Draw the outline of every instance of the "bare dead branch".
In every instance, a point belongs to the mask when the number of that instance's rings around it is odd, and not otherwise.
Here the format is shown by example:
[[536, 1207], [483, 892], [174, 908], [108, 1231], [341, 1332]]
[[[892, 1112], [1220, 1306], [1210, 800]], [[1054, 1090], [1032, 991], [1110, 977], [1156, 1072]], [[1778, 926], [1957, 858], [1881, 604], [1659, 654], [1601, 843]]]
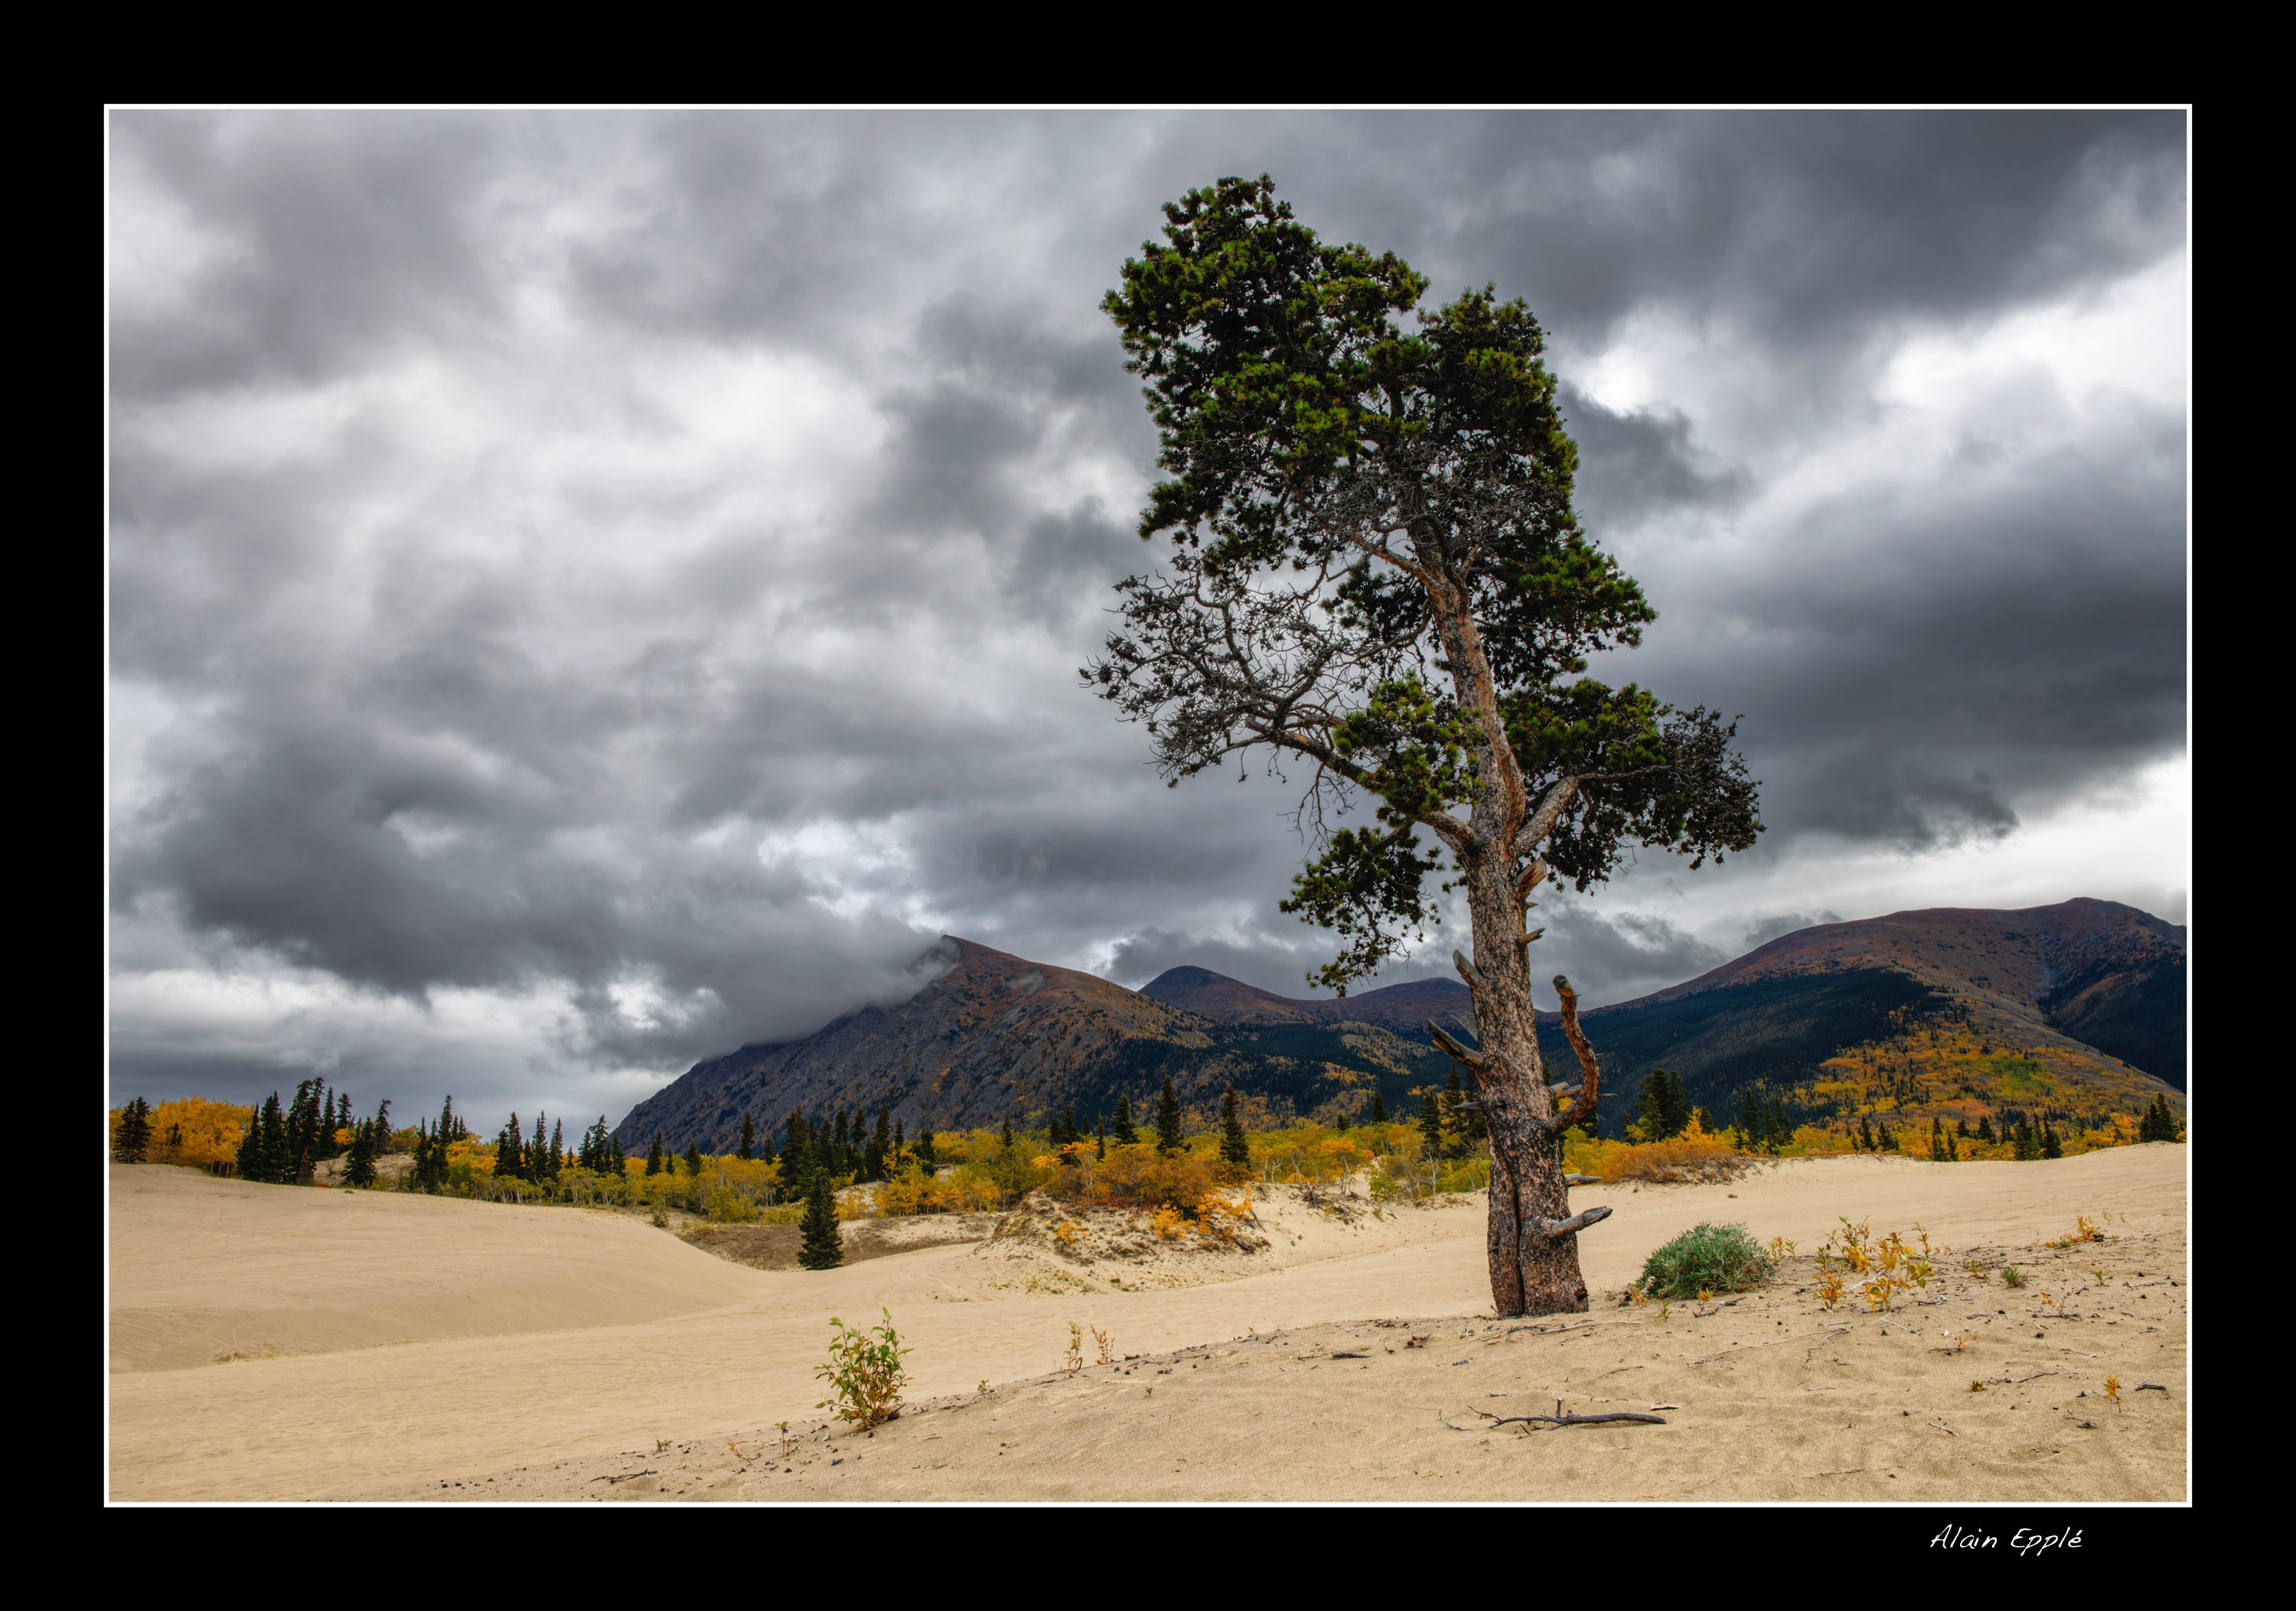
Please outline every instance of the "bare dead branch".
[[1555, 1239], [1575, 1235], [1611, 1216], [1613, 1211], [1611, 1207], [1598, 1205], [1589, 1207], [1566, 1220], [1546, 1222], [1546, 1235]]
[[[1477, 1410], [1472, 1412], [1485, 1418], [1490, 1426], [1544, 1423], [1554, 1427], [1616, 1423], [1669, 1424], [1663, 1417], [1640, 1412], [1611, 1412], [1586, 1415], [1562, 1413], [1562, 1403], [1558, 1398], [1554, 1415], [1497, 1416], [1487, 1410]], [[1488, 1427], [1460, 1426], [1445, 1419], [1444, 1424], [1455, 1430], [1470, 1431], [1487, 1430]]]
[[1483, 990], [1483, 982], [1480, 974], [1470, 960], [1460, 951], [1455, 949], [1451, 956], [1456, 968], [1475, 995], [1480, 996]]
[[1600, 1097], [1600, 1072], [1597, 1058], [1579, 1024], [1576, 993], [1565, 975], [1558, 974], [1552, 980], [1560, 998], [1562, 1028], [1584, 1071], [1583, 1089], [1568, 1110], [1560, 1110], [1546, 1122], [1552, 1132], [1557, 1134], [1583, 1117], [1593, 1115]]
[[1471, 1050], [1439, 1027], [1432, 1019], [1425, 1020], [1425, 1025], [1438, 1048], [1456, 1060], [1479, 1072], [1484, 1067], [1483, 1058], [1477, 1053]]

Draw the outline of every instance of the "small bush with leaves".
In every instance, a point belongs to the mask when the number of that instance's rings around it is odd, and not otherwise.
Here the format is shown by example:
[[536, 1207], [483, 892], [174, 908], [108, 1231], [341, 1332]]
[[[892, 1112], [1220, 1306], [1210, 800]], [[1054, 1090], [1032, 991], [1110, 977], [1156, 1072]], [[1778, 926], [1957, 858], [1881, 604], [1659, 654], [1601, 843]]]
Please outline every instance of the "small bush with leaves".
[[1999, 1272], [2005, 1284], [2013, 1288], [2021, 1287], [2025, 1285], [2026, 1278], [2023, 1272], [2015, 1265], [2006, 1265]]
[[900, 1345], [888, 1311], [880, 1311], [883, 1317], [880, 1327], [865, 1332], [832, 1317], [833, 1331], [828, 1360], [816, 1366], [815, 1375], [829, 1382], [832, 1398], [817, 1402], [816, 1408], [832, 1408], [839, 1419], [853, 1422], [865, 1432], [898, 1416], [901, 1402], [900, 1389], [906, 1375], [900, 1360], [910, 1349]]
[[1772, 1277], [1774, 1262], [1742, 1224], [1718, 1226], [1702, 1223], [1651, 1253], [1641, 1275], [1651, 1295], [1662, 1298], [1695, 1296], [1702, 1289], [1715, 1292], [1751, 1290]]

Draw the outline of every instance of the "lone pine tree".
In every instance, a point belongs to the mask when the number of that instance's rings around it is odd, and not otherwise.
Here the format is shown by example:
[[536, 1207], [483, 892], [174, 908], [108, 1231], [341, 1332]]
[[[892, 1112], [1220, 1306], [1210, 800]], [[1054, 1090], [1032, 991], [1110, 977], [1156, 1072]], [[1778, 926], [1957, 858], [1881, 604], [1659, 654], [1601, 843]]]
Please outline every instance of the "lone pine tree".
[[1225, 1163], [1248, 1167], [1250, 1162], [1249, 1142], [1242, 1124], [1238, 1102], [1234, 1087], [1231, 1083], [1226, 1088], [1222, 1108], [1223, 1126], [1219, 1154]]
[[[1490, 1135], [1488, 1270], [1500, 1316], [1578, 1311], [1587, 1303], [1575, 1237], [1608, 1211], [1570, 1212], [1561, 1162], [1562, 1130], [1596, 1111], [1600, 1076], [1565, 979], [1555, 982], [1584, 1087], [1550, 1088], [1535, 1034], [1526, 914], [1538, 886], [1557, 875], [1582, 892], [1603, 882], [1633, 845], [1718, 859], [1757, 835], [1756, 788], [1734, 749], [1734, 722], [1583, 677], [1590, 653], [1635, 645], [1654, 613], [1637, 585], [1582, 531], [1570, 506], [1577, 450], [1563, 428], [1537, 319], [1487, 286], [1430, 312], [1418, 306], [1428, 282], [1395, 256], [1320, 242], [1260, 179], [1226, 178], [1165, 207], [1164, 243], [1148, 242], [1104, 300], [1158, 426], [1163, 471], [1138, 524], [1142, 538], [1169, 537], [1163, 568], [1119, 583], [1121, 624], [1083, 678], [1127, 719], [1142, 722], [1170, 784], [1250, 752], [1311, 772], [1301, 820], [1318, 832], [1317, 850], [1282, 908], [1336, 932], [1343, 949], [1317, 975], [1335, 990], [1372, 974], [1439, 920], [1429, 874], [1465, 892], [1472, 950], [1452, 953], [1472, 998], [1480, 1045], [1464, 1051]], [[1358, 801], [1373, 806], [1370, 823], [1339, 826]]]
[[1136, 1125], [1128, 1096], [1119, 1093], [1117, 1098], [1113, 1114], [1109, 1128], [1110, 1138], [1117, 1146], [1132, 1146], [1137, 1144]]
[[1159, 1151], [1176, 1152], [1183, 1149], [1184, 1142], [1181, 1131], [1181, 1111], [1171, 1078], [1168, 1073], [1163, 1081], [1156, 1114]]
[[113, 1155], [117, 1161], [126, 1163], [139, 1163], [144, 1161], [152, 1138], [151, 1106], [140, 1095], [125, 1106], [115, 1130], [113, 1144]]
[[826, 1168], [817, 1166], [811, 1171], [807, 1185], [807, 1205], [800, 1221], [800, 1265], [810, 1270], [822, 1270], [837, 1267], [843, 1261], [831, 1178]]

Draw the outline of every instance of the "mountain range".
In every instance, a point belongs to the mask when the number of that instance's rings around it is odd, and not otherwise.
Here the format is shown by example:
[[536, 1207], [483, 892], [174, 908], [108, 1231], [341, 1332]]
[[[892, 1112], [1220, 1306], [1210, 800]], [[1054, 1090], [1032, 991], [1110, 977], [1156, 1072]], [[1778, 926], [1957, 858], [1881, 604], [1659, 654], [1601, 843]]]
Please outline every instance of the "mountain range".
[[[1618, 1133], [1633, 1085], [1654, 1065], [1676, 1072], [1693, 1101], [1726, 1118], [1754, 1090], [1812, 1121], [1885, 1098], [1899, 1109], [1965, 1116], [2012, 1104], [2070, 1113], [2135, 1112], [2160, 1090], [2185, 1088], [2186, 931], [2128, 906], [2083, 899], [2022, 911], [1940, 908], [1800, 929], [1681, 985], [1581, 1014], [1618, 1103], [1603, 1103], [1603, 1130]], [[1338, 999], [1288, 999], [1197, 966], [1173, 967], [1139, 990], [948, 936], [934, 949], [939, 974], [906, 1003], [852, 1012], [797, 1041], [752, 1046], [701, 1064], [632, 1109], [615, 1131], [626, 1147], [643, 1148], [657, 1132], [674, 1148], [732, 1149], [745, 1114], [775, 1127], [790, 1113], [889, 1107], [913, 1130], [1038, 1121], [1068, 1108], [1087, 1127], [1123, 1094], [1143, 1113], [1168, 1073], [1194, 1122], [1206, 1122], [1231, 1082], [1258, 1120], [1360, 1121], [1376, 1089], [1398, 1117], [1451, 1068], [1423, 1027], [1431, 1017], [1464, 1040], [1474, 1027], [1467, 988], [1447, 977], [1407, 982]], [[1551, 1013], [1539, 1015], [1549, 1073], [1576, 1077], [1576, 1065]]]

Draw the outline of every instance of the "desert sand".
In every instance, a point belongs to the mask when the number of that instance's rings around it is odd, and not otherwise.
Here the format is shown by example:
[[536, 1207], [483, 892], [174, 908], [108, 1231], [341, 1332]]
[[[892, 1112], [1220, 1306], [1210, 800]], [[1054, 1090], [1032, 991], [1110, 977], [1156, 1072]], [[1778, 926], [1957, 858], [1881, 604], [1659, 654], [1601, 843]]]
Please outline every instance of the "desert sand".
[[[1617, 1210], [1583, 1240], [1595, 1305], [1587, 1315], [1503, 1323], [1490, 1318], [1479, 1199], [1399, 1210], [1266, 1193], [1243, 1249], [1183, 1251], [1107, 1218], [1064, 1247], [1047, 1220], [1009, 1219], [995, 1239], [887, 1254], [824, 1273], [745, 1268], [620, 1214], [234, 1183], [178, 1169], [112, 1167], [109, 1489], [113, 1499], [890, 1500], [2180, 1500], [2186, 1496], [2185, 1147], [2152, 1145], [2043, 1163], [1940, 1164], [1871, 1156], [1784, 1161], [1730, 1185], [1578, 1188], [1573, 1197]], [[1649, 1249], [1702, 1220], [1799, 1243], [1779, 1281], [1731, 1303], [1618, 1306]], [[1888, 1315], [1818, 1307], [1808, 1255], [1842, 1215], [1952, 1247], [1938, 1282]], [[885, 1308], [911, 1347], [907, 1410], [868, 1436], [825, 1421], [815, 1408], [830, 1315], [871, 1321]], [[1666, 1426], [1494, 1426], [1482, 1416], [1554, 1411], [1661, 1410]], [[1062, 1369], [1070, 1321], [1110, 1335], [1117, 1360]], [[1961, 1271], [1966, 1253], [2030, 1271], [2021, 1291]], [[2050, 1250], [2086, 1213], [2111, 1239]]]

